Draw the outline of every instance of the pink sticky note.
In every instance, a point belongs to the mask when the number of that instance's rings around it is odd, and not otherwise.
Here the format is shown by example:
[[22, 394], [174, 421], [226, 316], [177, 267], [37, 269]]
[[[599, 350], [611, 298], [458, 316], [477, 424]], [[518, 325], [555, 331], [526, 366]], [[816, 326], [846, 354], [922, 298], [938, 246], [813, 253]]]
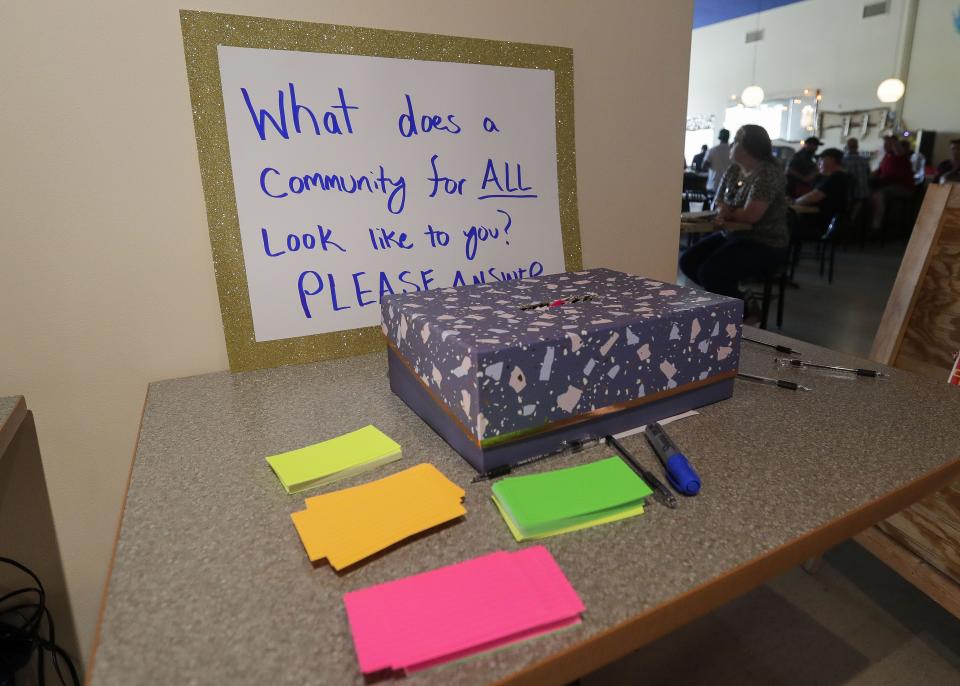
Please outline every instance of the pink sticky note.
[[535, 635], [577, 622], [585, 607], [547, 549], [541, 545], [512, 553], [498, 552], [439, 569], [345, 594], [344, 601], [353, 636], [361, 671], [371, 673], [386, 670], [410, 672]]

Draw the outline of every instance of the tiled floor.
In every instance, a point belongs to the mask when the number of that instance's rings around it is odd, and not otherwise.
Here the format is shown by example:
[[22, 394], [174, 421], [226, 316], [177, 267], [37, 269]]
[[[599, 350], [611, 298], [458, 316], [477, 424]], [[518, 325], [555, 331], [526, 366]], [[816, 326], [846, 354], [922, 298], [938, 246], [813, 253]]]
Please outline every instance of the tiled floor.
[[582, 686], [605, 686], [609, 684], [745, 686], [764, 686], [776, 684], [830, 686], [861, 686], [884, 685], [936, 686], [960, 683], [960, 622], [857, 545], [849, 542], [830, 551], [816, 577], [796, 568], [672, 634], [581, 680]]
[[[823, 566], [814, 577], [796, 568], [668, 636], [581, 680], [582, 686], [606, 686], [610, 684], [744, 686], [776, 684], [846, 686], [906, 684], [912, 686], [960, 684], [960, 622], [856, 544], [848, 541], [825, 554]], [[819, 279], [815, 260], [803, 259], [796, 277], [800, 288], [788, 291], [783, 334], [867, 357], [905, 246], [901, 244], [838, 252], [834, 284]]]
[[904, 247], [903, 242], [879, 247], [870, 244], [865, 248], [837, 249], [833, 284], [819, 276], [819, 262], [811, 256], [801, 259], [796, 275], [797, 288], [789, 288], [786, 296], [784, 324], [781, 332], [786, 335], [838, 350], [867, 357], [898, 270]]

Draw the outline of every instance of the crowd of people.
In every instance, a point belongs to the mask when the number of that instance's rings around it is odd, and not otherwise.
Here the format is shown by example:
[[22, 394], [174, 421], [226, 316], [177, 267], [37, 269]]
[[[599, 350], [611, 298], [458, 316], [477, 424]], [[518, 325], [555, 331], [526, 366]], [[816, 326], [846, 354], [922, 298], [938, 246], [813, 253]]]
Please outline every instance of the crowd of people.
[[[871, 169], [870, 158], [860, 152], [858, 139], [849, 137], [843, 150], [831, 146], [818, 153], [822, 143], [816, 136], [807, 138], [785, 166], [775, 157], [768, 131], [757, 125], [745, 125], [738, 130], [731, 145], [729, 130], [720, 129], [715, 147], [704, 146], [694, 158], [693, 171], [707, 173], [706, 188], [716, 214], [717, 231], [691, 246], [681, 254], [680, 269], [687, 279], [709, 291], [745, 300], [745, 323], [758, 322], [760, 305], [740, 291], [741, 282], [764, 280], [787, 262], [791, 241], [823, 238], [850, 218], [852, 208], [870, 207], [872, 228], [879, 230], [891, 201], [912, 195], [929, 177], [926, 162], [907, 140], [890, 135], [883, 139], [883, 154], [875, 171]], [[960, 139], [950, 141], [951, 157], [937, 167], [935, 178], [939, 183], [960, 182]], [[800, 216], [791, 213], [791, 206], [816, 208], [816, 212]], [[726, 222], [749, 225], [749, 230], [723, 231]]]

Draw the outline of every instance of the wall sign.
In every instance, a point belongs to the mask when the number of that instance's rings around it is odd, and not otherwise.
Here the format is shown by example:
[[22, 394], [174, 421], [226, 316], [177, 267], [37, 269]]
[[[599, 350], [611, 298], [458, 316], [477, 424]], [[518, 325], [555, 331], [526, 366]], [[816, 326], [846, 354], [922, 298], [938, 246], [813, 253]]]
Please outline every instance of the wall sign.
[[386, 294], [516, 279], [580, 268], [572, 121], [572, 50], [561, 48], [184, 11], [181, 18], [209, 226], [231, 370], [246, 369], [366, 352], [381, 347], [379, 297]]

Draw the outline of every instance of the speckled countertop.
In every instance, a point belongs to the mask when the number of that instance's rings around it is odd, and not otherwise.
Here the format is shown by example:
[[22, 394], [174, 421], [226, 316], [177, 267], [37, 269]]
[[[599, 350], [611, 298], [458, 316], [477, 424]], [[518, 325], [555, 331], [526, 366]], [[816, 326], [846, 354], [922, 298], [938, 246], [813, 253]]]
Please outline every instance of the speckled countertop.
[[[362, 684], [341, 599], [344, 592], [499, 550], [518, 549], [490, 499], [490, 483], [469, 484], [474, 471], [389, 391], [384, 354], [238, 374], [218, 373], [150, 384], [92, 677], [93, 684]], [[812, 385], [813, 393], [793, 392], [737, 380], [735, 396], [669, 428], [701, 474], [704, 491], [672, 512], [652, 503], [644, 516], [544, 540], [588, 608], [582, 625], [518, 645], [409, 676], [404, 684], [477, 684], [496, 680], [593, 636], [780, 546], [960, 457], [960, 389], [895, 370], [887, 381], [802, 370], [785, 370], [780, 376]], [[372, 422], [403, 445], [404, 459], [381, 469], [305, 495], [361, 483], [429, 460], [467, 491], [465, 520], [407, 543], [343, 575], [308, 562], [287, 513], [302, 508], [303, 496], [286, 496], [263, 457], [332, 437]], [[775, 352], [745, 341], [741, 371], [775, 377]], [[790, 343], [817, 361], [863, 366], [863, 360], [749, 329], [749, 335]], [[526, 470], [551, 469], [609, 455], [603, 448], [550, 460]], [[652, 469], [657, 461], [641, 436], [623, 441]]]

